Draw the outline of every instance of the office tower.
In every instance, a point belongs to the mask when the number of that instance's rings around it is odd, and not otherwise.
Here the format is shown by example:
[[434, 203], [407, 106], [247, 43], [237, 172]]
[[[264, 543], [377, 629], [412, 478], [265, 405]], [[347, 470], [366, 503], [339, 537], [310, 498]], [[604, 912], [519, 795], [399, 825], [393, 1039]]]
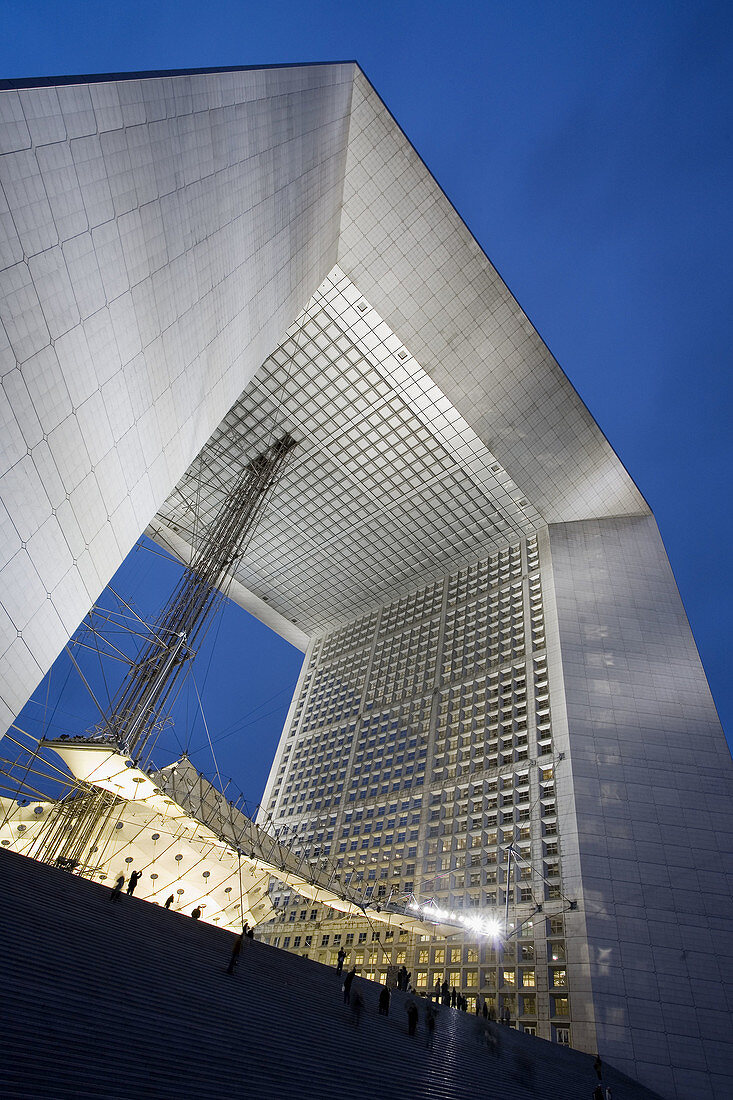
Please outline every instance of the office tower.
[[[267, 807], [296, 846], [327, 847], [373, 891], [396, 889], [473, 913], [501, 915], [512, 843], [509, 918], [519, 929], [492, 959], [486, 946], [414, 944], [413, 976], [459, 973], [464, 992], [491, 993], [537, 1032], [594, 1051], [669, 1097], [730, 1095], [733, 1048], [729, 1034], [731, 947], [731, 761], [655, 521], [644, 499], [530, 322], [356, 64], [7, 82], [2, 87], [0, 344], [3, 410], [0, 716], [8, 726], [144, 528], [187, 557], [224, 484], [278, 431], [289, 431], [299, 446], [228, 590], [234, 598], [308, 654], [267, 790]], [[310, 936], [322, 913], [297, 905], [291, 938]], [[354, 949], [371, 949], [371, 932], [361, 932]]]
[[[386, 933], [363, 922], [312, 916], [284, 890], [274, 893], [282, 916], [266, 934], [272, 942], [332, 964], [341, 945], [365, 975], [385, 982], [392, 968], [406, 964], [417, 992], [430, 993], [445, 980], [468, 998], [471, 1012], [478, 996], [499, 1017], [507, 1011], [521, 1029], [566, 1043], [572, 1042], [568, 946], [573, 950], [573, 900], [563, 894], [555, 788], [562, 783], [566, 757], [553, 743], [538, 537], [529, 536], [400, 600], [391, 603], [314, 642], [264, 803], [293, 845], [336, 859], [346, 882], [361, 888], [366, 899], [414, 898], [453, 916], [457, 934], [448, 940]], [[487, 917], [495, 934], [476, 934], [471, 922], [486, 926]], [[510, 936], [496, 935], [508, 909]]]

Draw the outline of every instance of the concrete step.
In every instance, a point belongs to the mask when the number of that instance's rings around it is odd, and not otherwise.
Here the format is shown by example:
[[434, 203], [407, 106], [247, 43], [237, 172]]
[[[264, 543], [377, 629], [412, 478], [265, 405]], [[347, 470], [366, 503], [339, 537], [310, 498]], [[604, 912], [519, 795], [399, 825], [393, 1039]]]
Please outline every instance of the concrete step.
[[[589, 1100], [596, 1081], [591, 1057], [500, 1026], [501, 1056], [495, 1057], [486, 1047], [482, 1020], [446, 1007], [439, 1011], [433, 1050], [426, 1050], [423, 1005], [417, 1037], [408, 1037], [405, 1005], [411, 995], [394, 992], [389, 1018], [377, 1016], [378, 985], [359, 978], [356, 983], [366, 1004], [357, 1030], [343, 1001], [340, 978], [333, 969], [256, 941], [246, 942], [235, 974], [224, 973], [235, 937], [230, 933], [125, 894], [113, 905], [108, 888], [0, 849], [0, 929], [4, 951], [3, 995], [0, 1010], [0, 1097], [27, 1100], [102, 1100], [173, 1100], [255, 1096], [260, 1100], [280, 1100], [297, 1090], [317, 1100], [346, 1100], [374, 1095], [387, 1100], [418, 1096], [426, 1100]], [[652, 1093], [608, 1067], [604, 1075], [618, 1100], [656, 1100]]]

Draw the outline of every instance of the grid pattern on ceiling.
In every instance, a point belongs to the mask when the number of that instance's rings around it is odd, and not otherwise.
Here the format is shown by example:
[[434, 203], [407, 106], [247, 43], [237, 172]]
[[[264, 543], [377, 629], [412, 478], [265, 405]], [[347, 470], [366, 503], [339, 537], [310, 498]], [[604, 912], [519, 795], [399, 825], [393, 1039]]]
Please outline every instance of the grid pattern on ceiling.
[[472, 561], [532, 530], [541, 519], [488, 450], [344, 274], [335, 268], [226, 417], [161, 510], [161, 518], [194, 543], [216, 511], [227, 489], [244, 464], [286, 430], [299, 441], [237, 572], [238, 580], [308, 632], [328, 627], [439, 578], [456, 565]]

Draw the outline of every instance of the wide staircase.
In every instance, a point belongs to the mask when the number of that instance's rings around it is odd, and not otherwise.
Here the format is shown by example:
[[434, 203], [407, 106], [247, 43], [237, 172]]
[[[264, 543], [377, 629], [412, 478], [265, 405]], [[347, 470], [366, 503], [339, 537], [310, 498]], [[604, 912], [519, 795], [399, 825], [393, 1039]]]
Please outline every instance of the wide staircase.
[[[590, 1100], [596, 1081], [592, 1057], [498, 1026], [499, 1044], [487, 1044], [483, 1021], [448, 1008], [440, 1009], [432, 1050], [427, 1047], [423, 1000], [416, 1037], [407, 1036], [406, 993], [393, 993], [389, 1017], [377, 1015], [378, 985], [358, 978], [354, 985], [365, 1002], [358, 1026], [342, 999], [341, 980], [332, 969], [256, 941], [246, 941], [235, 974], [226, 974], [234, 935], [127, 895], [112, 904], [109, 889], [0, 849], [0, 923], [3, 964], [0, 1018], [0, 1096], [5, 1100], [59, 1100], [87, 1098], [215, 1100], [252, 1097], [261, 1100], [288, 1100], [295, 1096], [340, 1100], [424, 1098], [428, 1100]], [[603, 1077], [615, 1100], [656, 1100], [655, 1094], [606, 1066]]]

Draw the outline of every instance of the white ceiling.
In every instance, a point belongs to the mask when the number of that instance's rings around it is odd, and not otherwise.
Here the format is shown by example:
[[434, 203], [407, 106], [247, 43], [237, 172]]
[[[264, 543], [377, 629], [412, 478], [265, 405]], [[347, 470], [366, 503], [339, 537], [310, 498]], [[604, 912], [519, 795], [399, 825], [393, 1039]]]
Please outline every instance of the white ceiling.
[[462, 563], [474, 560], [532, 530], [543, 520], [495, 458], [339, 267], [333, 270], [217, 430], [161, 510], [160, 519], [189, 543], [194, 543], [244, 464], [286, 430], [299, 442], [236, 575], [238, 581], [309, 635], [432, 581]]

